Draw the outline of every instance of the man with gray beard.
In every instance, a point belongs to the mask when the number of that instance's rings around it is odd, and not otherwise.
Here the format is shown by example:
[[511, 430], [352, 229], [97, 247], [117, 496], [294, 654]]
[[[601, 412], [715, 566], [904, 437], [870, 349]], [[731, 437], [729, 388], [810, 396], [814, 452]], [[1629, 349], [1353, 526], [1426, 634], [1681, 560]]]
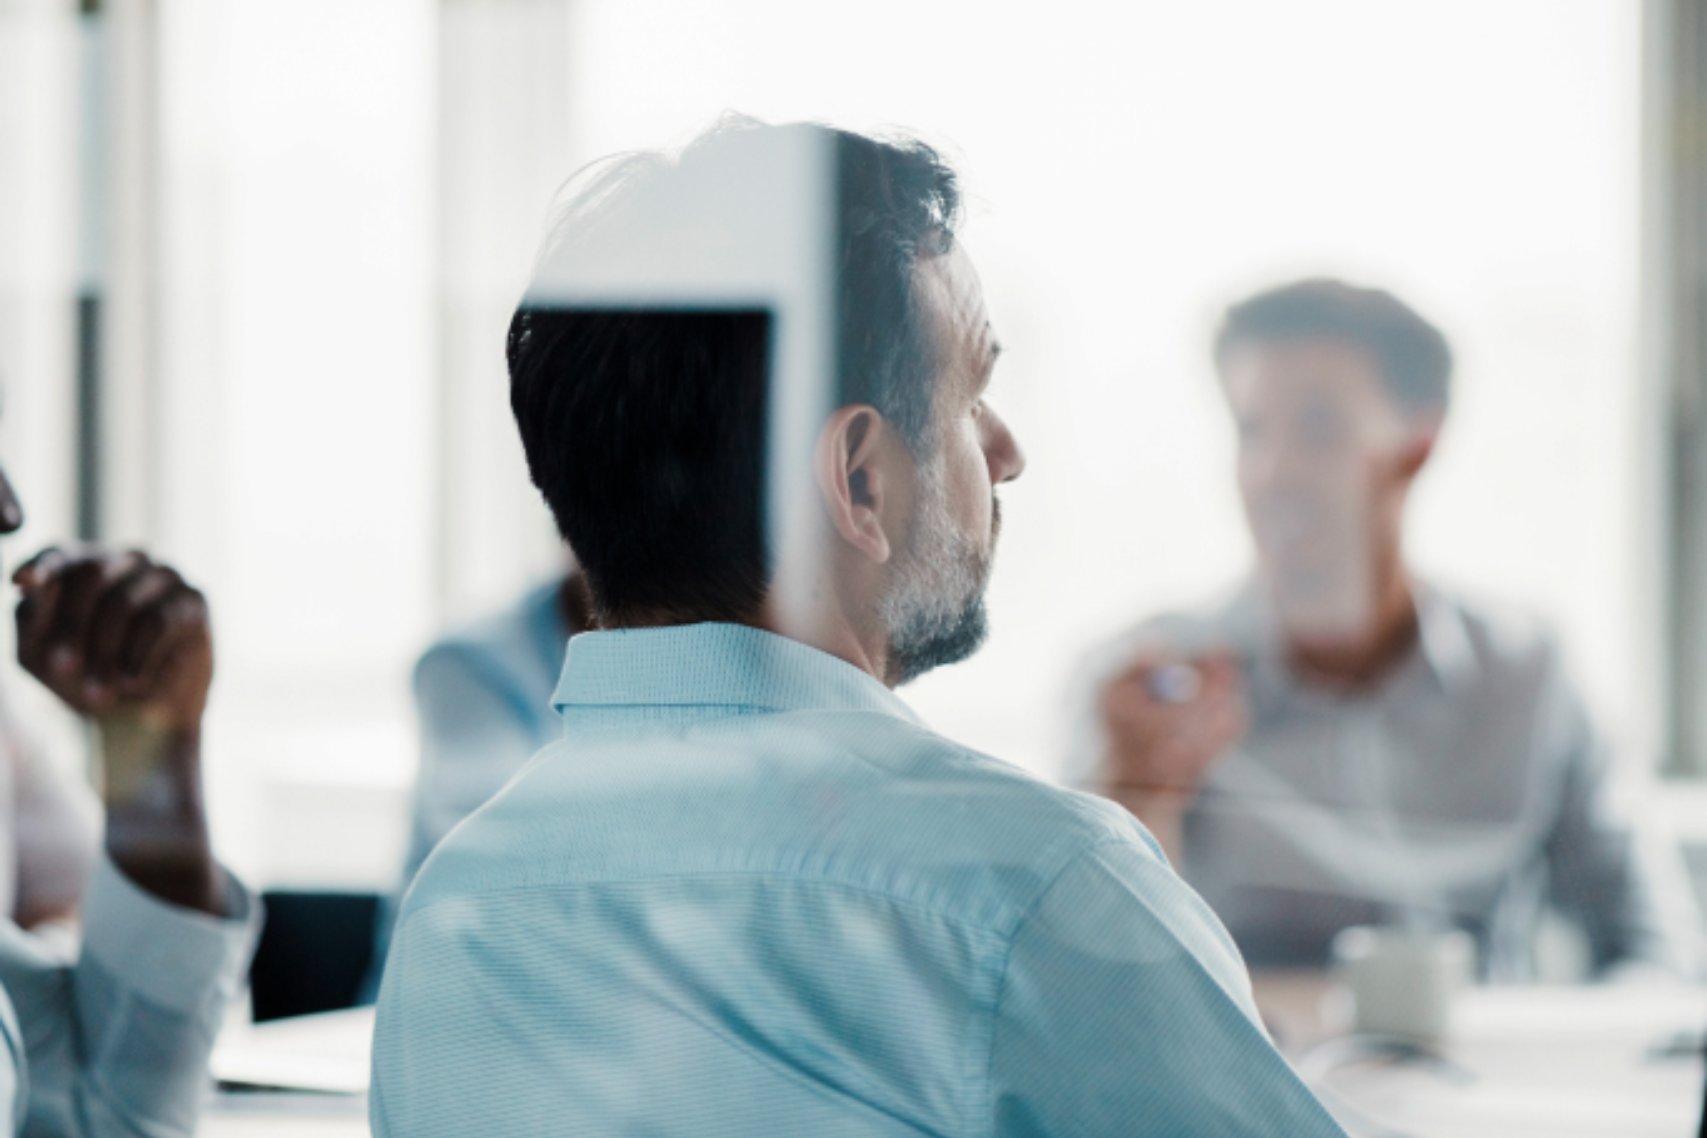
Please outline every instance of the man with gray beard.
[[[930, 147], [818, 128], [747, 125], [717, 131], [677, 155], [634, 155], [599, 168], [574, 201], [540, 269], [599, 244], [619, 269], [648, 265], [662, 233], [670, 250], [734, 250], [732, 273], [777, 243], [767, 221], [811, 209], [735, 160], [794, 139], [831, 156], [836, 366], [825, 401], [799, 434], [769, 382], [798, 309], [567, 304], [536, 284], [513, 318], [508, 345], [512, 402], [531, 473], [586, 576], [598, 629], [572, 638], [556, 697], [564, 735], [431, 854], [401, 910], [377, 1012], [370, 1119], [379, 1138], [562, 1134], [774, 1138], [898, 1135], [1336, 1135], [1342, 1133], [1272, 1047], [1253, 1009], [1247, 976], [1229, 937], [1129, 813], [1101, 799], [1059, 789], [929, 732], [891, 689], [978, 647], [998, 516], [995, 492], [1025, 467], [1015, 436], [985, 398], [998, 352], [976, 273], [954, 234], [959, 199], [954, 173]], [[721, 231], [717, 219], [756, 200], [766, 211], [755, 233]], [[636, 250], [594, 233], [617, 215]]]
[[[956, 663], [972, 655], [988, 635], [988, 616], [984, 598], [992, 560], [956, 529], [945, 490], [945, 474], [940, 454], [918, 468], [919, 498], [903, 555], [896, 560], [893, 586], [879, 601], [884, 626], [891, 631], [891, 653], [901, 666], [892, 683], [898, 687], [941, 665]], [[992, 547], [1001, 530], [1000, 502], [993, 500], [990, 530]]]

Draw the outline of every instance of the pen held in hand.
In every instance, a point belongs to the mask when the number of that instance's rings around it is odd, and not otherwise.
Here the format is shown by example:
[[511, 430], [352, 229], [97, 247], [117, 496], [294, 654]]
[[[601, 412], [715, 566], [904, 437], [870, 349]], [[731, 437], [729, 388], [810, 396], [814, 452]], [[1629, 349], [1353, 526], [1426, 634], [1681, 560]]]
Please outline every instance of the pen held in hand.
[[1183, 704], [1191, 702], [1201, 693], [1203, 685], [1201, 672], [1195, 665], [1184, 663], [1173, 663], [1159, 666], [1149, 671], [1144, 680], [1145, 690], [1155, 701], [1172, 704]]

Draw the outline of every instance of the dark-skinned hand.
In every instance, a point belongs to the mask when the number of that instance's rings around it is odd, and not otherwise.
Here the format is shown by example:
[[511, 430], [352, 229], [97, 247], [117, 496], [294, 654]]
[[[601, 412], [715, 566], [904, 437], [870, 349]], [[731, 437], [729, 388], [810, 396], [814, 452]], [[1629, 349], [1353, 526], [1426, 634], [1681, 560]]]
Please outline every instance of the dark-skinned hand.
[[133, 716], [158, 729], [187, 732], [199, 727], [213, 676], [213, 653], [208, 610], [204, 597], [174, 570], [137, 551], [49, 547], [21, 566], [12, 577], [23, 595], [16, 614], [19, 663], [72, 709], [98, 720], [117, 714]]

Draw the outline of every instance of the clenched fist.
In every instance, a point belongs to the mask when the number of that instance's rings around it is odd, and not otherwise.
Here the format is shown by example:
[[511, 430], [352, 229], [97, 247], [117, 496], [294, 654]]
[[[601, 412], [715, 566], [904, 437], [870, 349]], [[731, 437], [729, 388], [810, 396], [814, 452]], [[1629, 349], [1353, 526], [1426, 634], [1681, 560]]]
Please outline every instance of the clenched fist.
[[137, 551], [51, 547], [18, 568], [13, 578], [23, 595], [16, 613], [19, 663], [71, 708], [99, 720], [121, 714], [166, 731], [191, 731], [199, 727], [213, 674], [213, 652], [206, 599], [174, 570]]

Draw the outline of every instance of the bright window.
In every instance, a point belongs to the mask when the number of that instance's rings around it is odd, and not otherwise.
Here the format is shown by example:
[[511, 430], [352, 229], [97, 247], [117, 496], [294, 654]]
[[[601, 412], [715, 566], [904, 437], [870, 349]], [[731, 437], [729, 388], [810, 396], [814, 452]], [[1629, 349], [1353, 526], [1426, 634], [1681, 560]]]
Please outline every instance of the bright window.
[[914, 129], [960, 155], [975, 207], [965, 237], [983, 272], [1006, 353], [993, 396], [1028, 448], [1031, 470], [1011, 491], [992, 599], [995, 636], [979, 659], [921, 682], [909, 695], [946, 734], [1050, 772], [1064, 684], [1082, 648], [1145, 612], [1202, 598], [1240, 573], [1246, 550], [1230, 479], [1230, 440], [1205, 352], [1217, 309], [1246, 290], [1295, 275], [1332, 273], [1393, 288], [1446, 327], [1461, 357], [1458, 405], [1413, 519], [1416, 556], [1450, 581], [1533, 605], [1558, 621], [1591, 692], [1638, 760], [1651, 758], [1656, 736], [1641, 506], [1635, 340], [1640, 6], [1615, 0], [1436, 0], [1406, 5], [1333, 0], [1037, 5], [586, 0], [582, 3], [274, 0], [236, 5], [187, 0], [161, 8], [161, 400], [153, 425], [154, 542], [210, 588], [221, 638], [214, 767], [215, 821], [235, 860], [265, 879], [383, 880], [390, 870], [414, 745], [406, 682], [409, 661], [442, 622], [499, 602], [555, 563], [549, 527], [522, 474], [503, 399], [500, 338], [556, 185], [581, 162], [613, 150], [682, 142], [724, 111]]

